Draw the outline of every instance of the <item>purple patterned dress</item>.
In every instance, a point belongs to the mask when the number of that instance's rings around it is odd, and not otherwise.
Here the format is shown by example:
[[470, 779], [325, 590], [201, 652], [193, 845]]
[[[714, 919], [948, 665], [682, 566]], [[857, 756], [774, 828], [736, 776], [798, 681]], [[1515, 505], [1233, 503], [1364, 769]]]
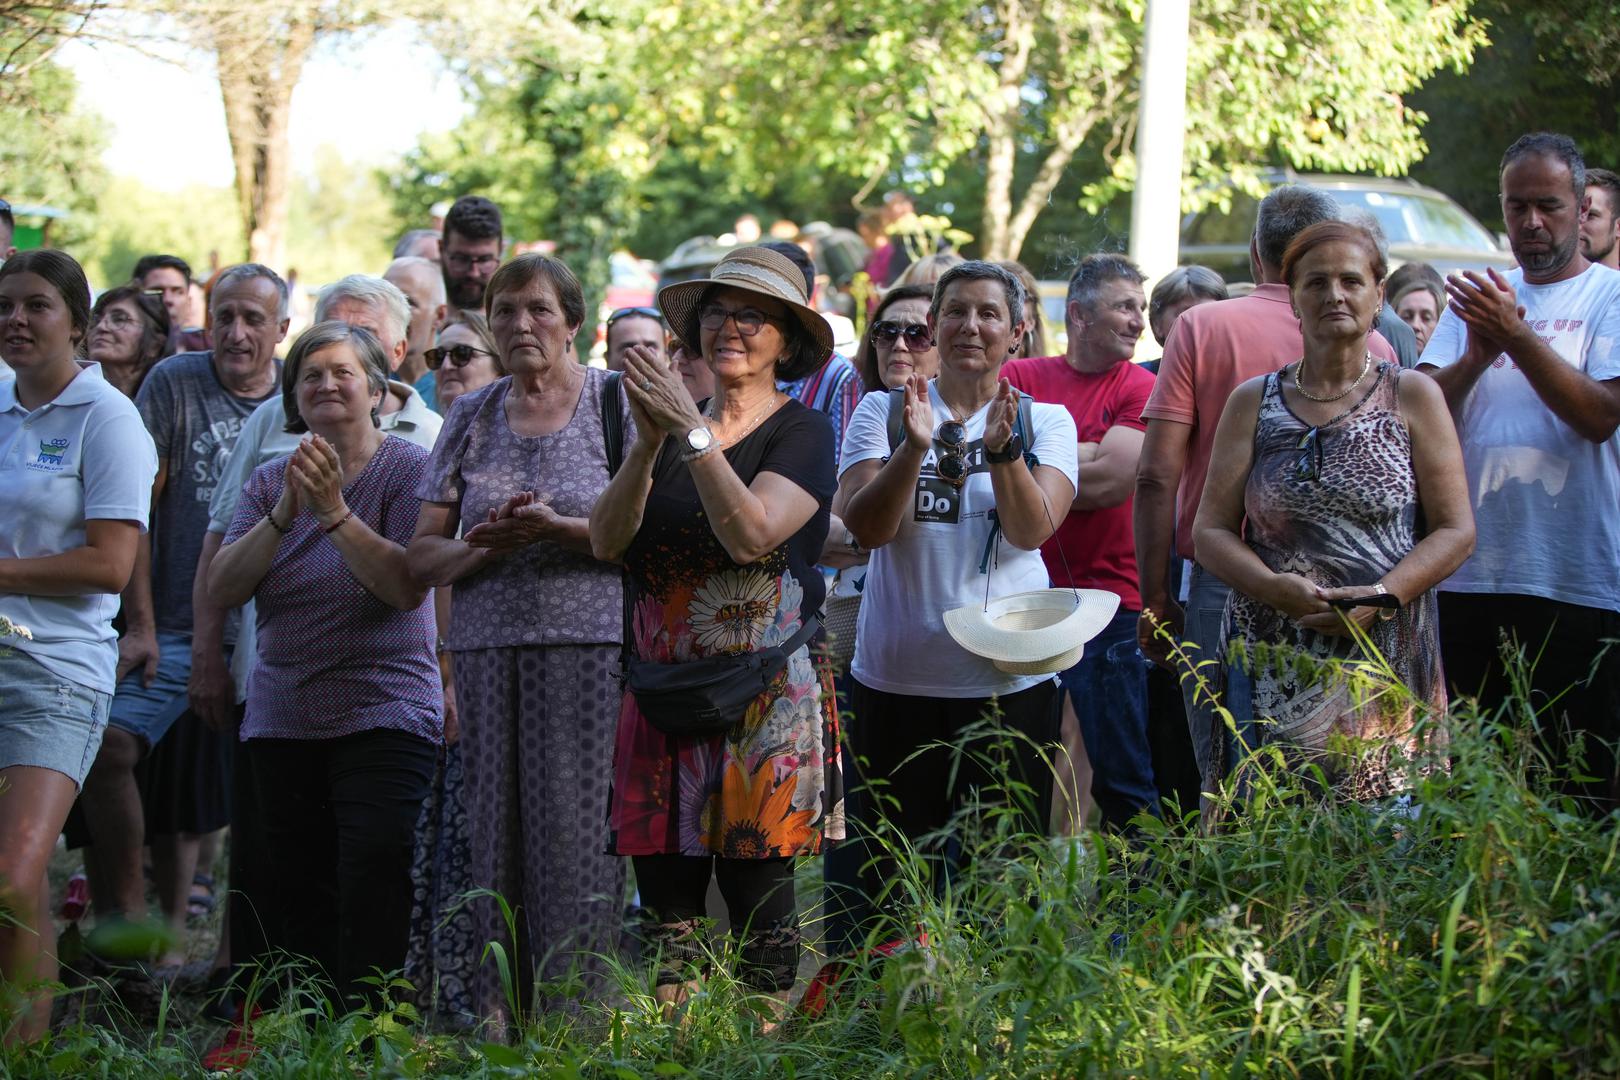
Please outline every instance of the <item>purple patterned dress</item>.
[[[520, 965], [519, 980], [556, 980], [575, 968], [595, 978], [617, 946], [625, 897], [625, 865], [604, 851], [614, 729], [619, 705], [618, 671], [623, 613], [619, 570], [582, 553], [542, 541], [493, 562], [454, 584], [449, 635], [462, 725], [462, 797], [469, 823], [471, 885], [497, 891], [516, 910], [526, 963]], [[418, 492], [424, 501], [456, 505], [463, 533], [518, 491], [535, 491], [563, 517], [585, 518], [609, 479], [601, 423], [602, 370], [588, 369], [572, 419], [556, 433], [531, 437], [513, 432], [504, 413], [510, 377], [458, 398], [451, 409]], [[493, 960], [460, 978], [471, 985], [470, 1006], [479, 1017], [507, 1020], [504, 995]], [[513, 945], [497, 904], [482, 898], [471, 905], [469, 965], [477, 963], [488, 941]], [[563, 1003], [542, 994], [544, 1006]]]

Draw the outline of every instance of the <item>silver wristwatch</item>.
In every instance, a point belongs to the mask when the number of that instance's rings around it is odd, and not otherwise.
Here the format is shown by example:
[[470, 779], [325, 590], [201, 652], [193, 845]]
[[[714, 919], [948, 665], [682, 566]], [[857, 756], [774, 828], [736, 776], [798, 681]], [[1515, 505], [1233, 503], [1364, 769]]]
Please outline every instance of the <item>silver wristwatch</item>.
[[683, 461], [690, 461], [703, 456], [713, 449], [715, 441], [712, 431], [706, 426], [698, 426], [688, 431], [684, 438], [688, 449], [683, 455]]

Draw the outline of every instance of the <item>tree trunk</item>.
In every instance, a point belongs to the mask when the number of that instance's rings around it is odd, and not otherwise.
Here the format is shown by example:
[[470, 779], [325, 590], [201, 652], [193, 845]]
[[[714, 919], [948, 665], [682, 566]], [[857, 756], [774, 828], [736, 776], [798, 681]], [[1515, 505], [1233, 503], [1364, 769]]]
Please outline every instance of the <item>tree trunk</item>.
[[289, 126], [291, 97], [316, 36], [315, 20], [294, 13], [280, 26], [254, 28], [261, 33], [247, 33], [238, 28], [213, 36], [219, 71], [219, 81], [234, 165], [237, 196], [247, 245], [246, 258], [285, 272], [287, 228], [291, 189]]
[[1064, 171], [1075, 153], [1088, 135], [1095, 121], [1095, 114], [1089, 114], [1077, 122], [1059, 128], [1054, 144], [1041, 164], [1034, 179], [1020, 200], [1016, 213], [1004, 227], [1005, 253], [993, 257], [1002, 259], [1017, 259], [1034, 222], [1062, 178]]
[[1002, 60], [998, 70], [998, 89], [986, 105], [986, 128], [988, 148], [981, 245], [983, 257], [988, 260], [1009, 259], [1009, 226], [1012, 210], [1012, 191], [1016, 158], [1016, 139], [1022, 105], [1022, 97], [1034, 35], [1021, 0], [1007, 0], [999, 10], [1005, 34]]

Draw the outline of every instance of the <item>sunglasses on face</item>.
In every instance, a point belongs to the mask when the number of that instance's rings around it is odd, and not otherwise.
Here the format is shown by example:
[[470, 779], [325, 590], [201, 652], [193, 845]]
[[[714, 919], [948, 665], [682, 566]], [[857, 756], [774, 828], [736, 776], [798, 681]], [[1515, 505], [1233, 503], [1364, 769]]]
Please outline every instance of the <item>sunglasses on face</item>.
[[717, 304], [708, 304], [699, 310], [699, 322], [704, 330], [720, 330], [728, 319], [733, 320], [738, 331], [742, 336], [756, 336], [766, 323], [773, 321], [771, 316], [755, 308], [729, 309]]
[[608, 317], [605, 324], [609, 329], [617, 322], [624, 318], [637, 317], [650, 318], [663, 324], [663, 315], [658, 309], [644, 306], [635, 306], [615, 309]]
[[490, 352], [465, 344], [458, 344], [444, 348], [437, 347], [426, 350], [423, 355], [429, 369], [438, 370], [447, 359], [454, 367], [461, 368], [471, 363], [475, 356], [495, 356]]
[[874, 324], [871, 329], [872, 340], [878, 344], [892, 347], [900, 337], [904, 337], [910, 350], [918, 351], [931, 347], [933, 343], [926, 324], [922, 323], [903, 324], [894, 321], [884, 320]]
[[939, 457], [936, 464], [937, 475], [954, 488], [960, 489], [966, 481], [969, 471], [967, 456], [967, 439], [965, 427], [960, 421], [951, 420], [941, 424], [934, 439], [945, 452], [944, 456]]

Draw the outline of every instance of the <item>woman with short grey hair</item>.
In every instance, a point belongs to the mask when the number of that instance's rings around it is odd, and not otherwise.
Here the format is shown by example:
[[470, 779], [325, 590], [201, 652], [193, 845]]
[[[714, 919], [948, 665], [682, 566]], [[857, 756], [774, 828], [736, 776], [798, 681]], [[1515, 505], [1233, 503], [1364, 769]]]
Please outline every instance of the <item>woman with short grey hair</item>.
[[261, 910], [268, 947], [315, 960], [345, 1000], [363, 993], [362, 978], [401, 967], [406, 950], [411, 900], [410, 870], [416, 822], [433, 773], [442, 736], [442, 692], [434, 655], [435, 621], [427, 589], [413, 581], [403, 550], [414, 532], [419, 502], [414, 492], [428, 463], [428, 451], [380, 430], [377, 409], [386, 388], [387, 359], [376, 337], [361, 328], [329, 320], [316, 324], [296, 339], [282, 372], [290, 432], [308, 433], [293, 452], [257, 467], [246, 484], [220, 551], [208, 568], [207, 585], [212, 601], [225, 608], [256, 600], [257, 651], [239, 739], [250, 744], [257, 818], [263, 823], [269, 911]]
[[1176, 320], [1186, 311], [1200, 304], [1228, 299], [1229, 293], [1226, 282], [1217, 272], [1204, 266], [1178, 266], [1159, 280], [1155, 285], [1149, 300], [1148, 313], [1150, 328], [1160, 346], [1164, 345]]
[[[928, 856], [945, 862], [945, 830], [976, 792], [1002, 786], [985, 764], [982, 740], [957, 763], [948, 747], [985, 721], [1013, 734], [1005, 768], [1034, 793], [1024, 825], [1031, 833], [1045, 832], [1053, 773], [1040, 754], [1057, 739], [1060, 691], [1053, 675], [1010, 675], [959, 645], [944, 629], [945, 611], [1047, 586], [1050, 578], [1039, 550], [1067, 514], [1076, 490], [1077, 440], [1075, 423], [1063, 406], [1026, 402], [1002, 375], [1002, 365], [1023, 334], [1025, 289], [1017, 276], [998, 264], [971, 261], [950, 268], [937, 281], [927, 321], [940, 358], [937, 377], [912, 372], [901, 389], [866, 395], [846, 430], [835, 510], [860, 546], [872, 551], [851, 664], [849, 744], [861, 767], [862, 797], [852, 801], [863, 842], [872, 837], [878, 808], [867, 792], [881, 792], [891, 825]], [[869, 849], [856, 905], [877, 900], [897, 875], [887, 852]]]

